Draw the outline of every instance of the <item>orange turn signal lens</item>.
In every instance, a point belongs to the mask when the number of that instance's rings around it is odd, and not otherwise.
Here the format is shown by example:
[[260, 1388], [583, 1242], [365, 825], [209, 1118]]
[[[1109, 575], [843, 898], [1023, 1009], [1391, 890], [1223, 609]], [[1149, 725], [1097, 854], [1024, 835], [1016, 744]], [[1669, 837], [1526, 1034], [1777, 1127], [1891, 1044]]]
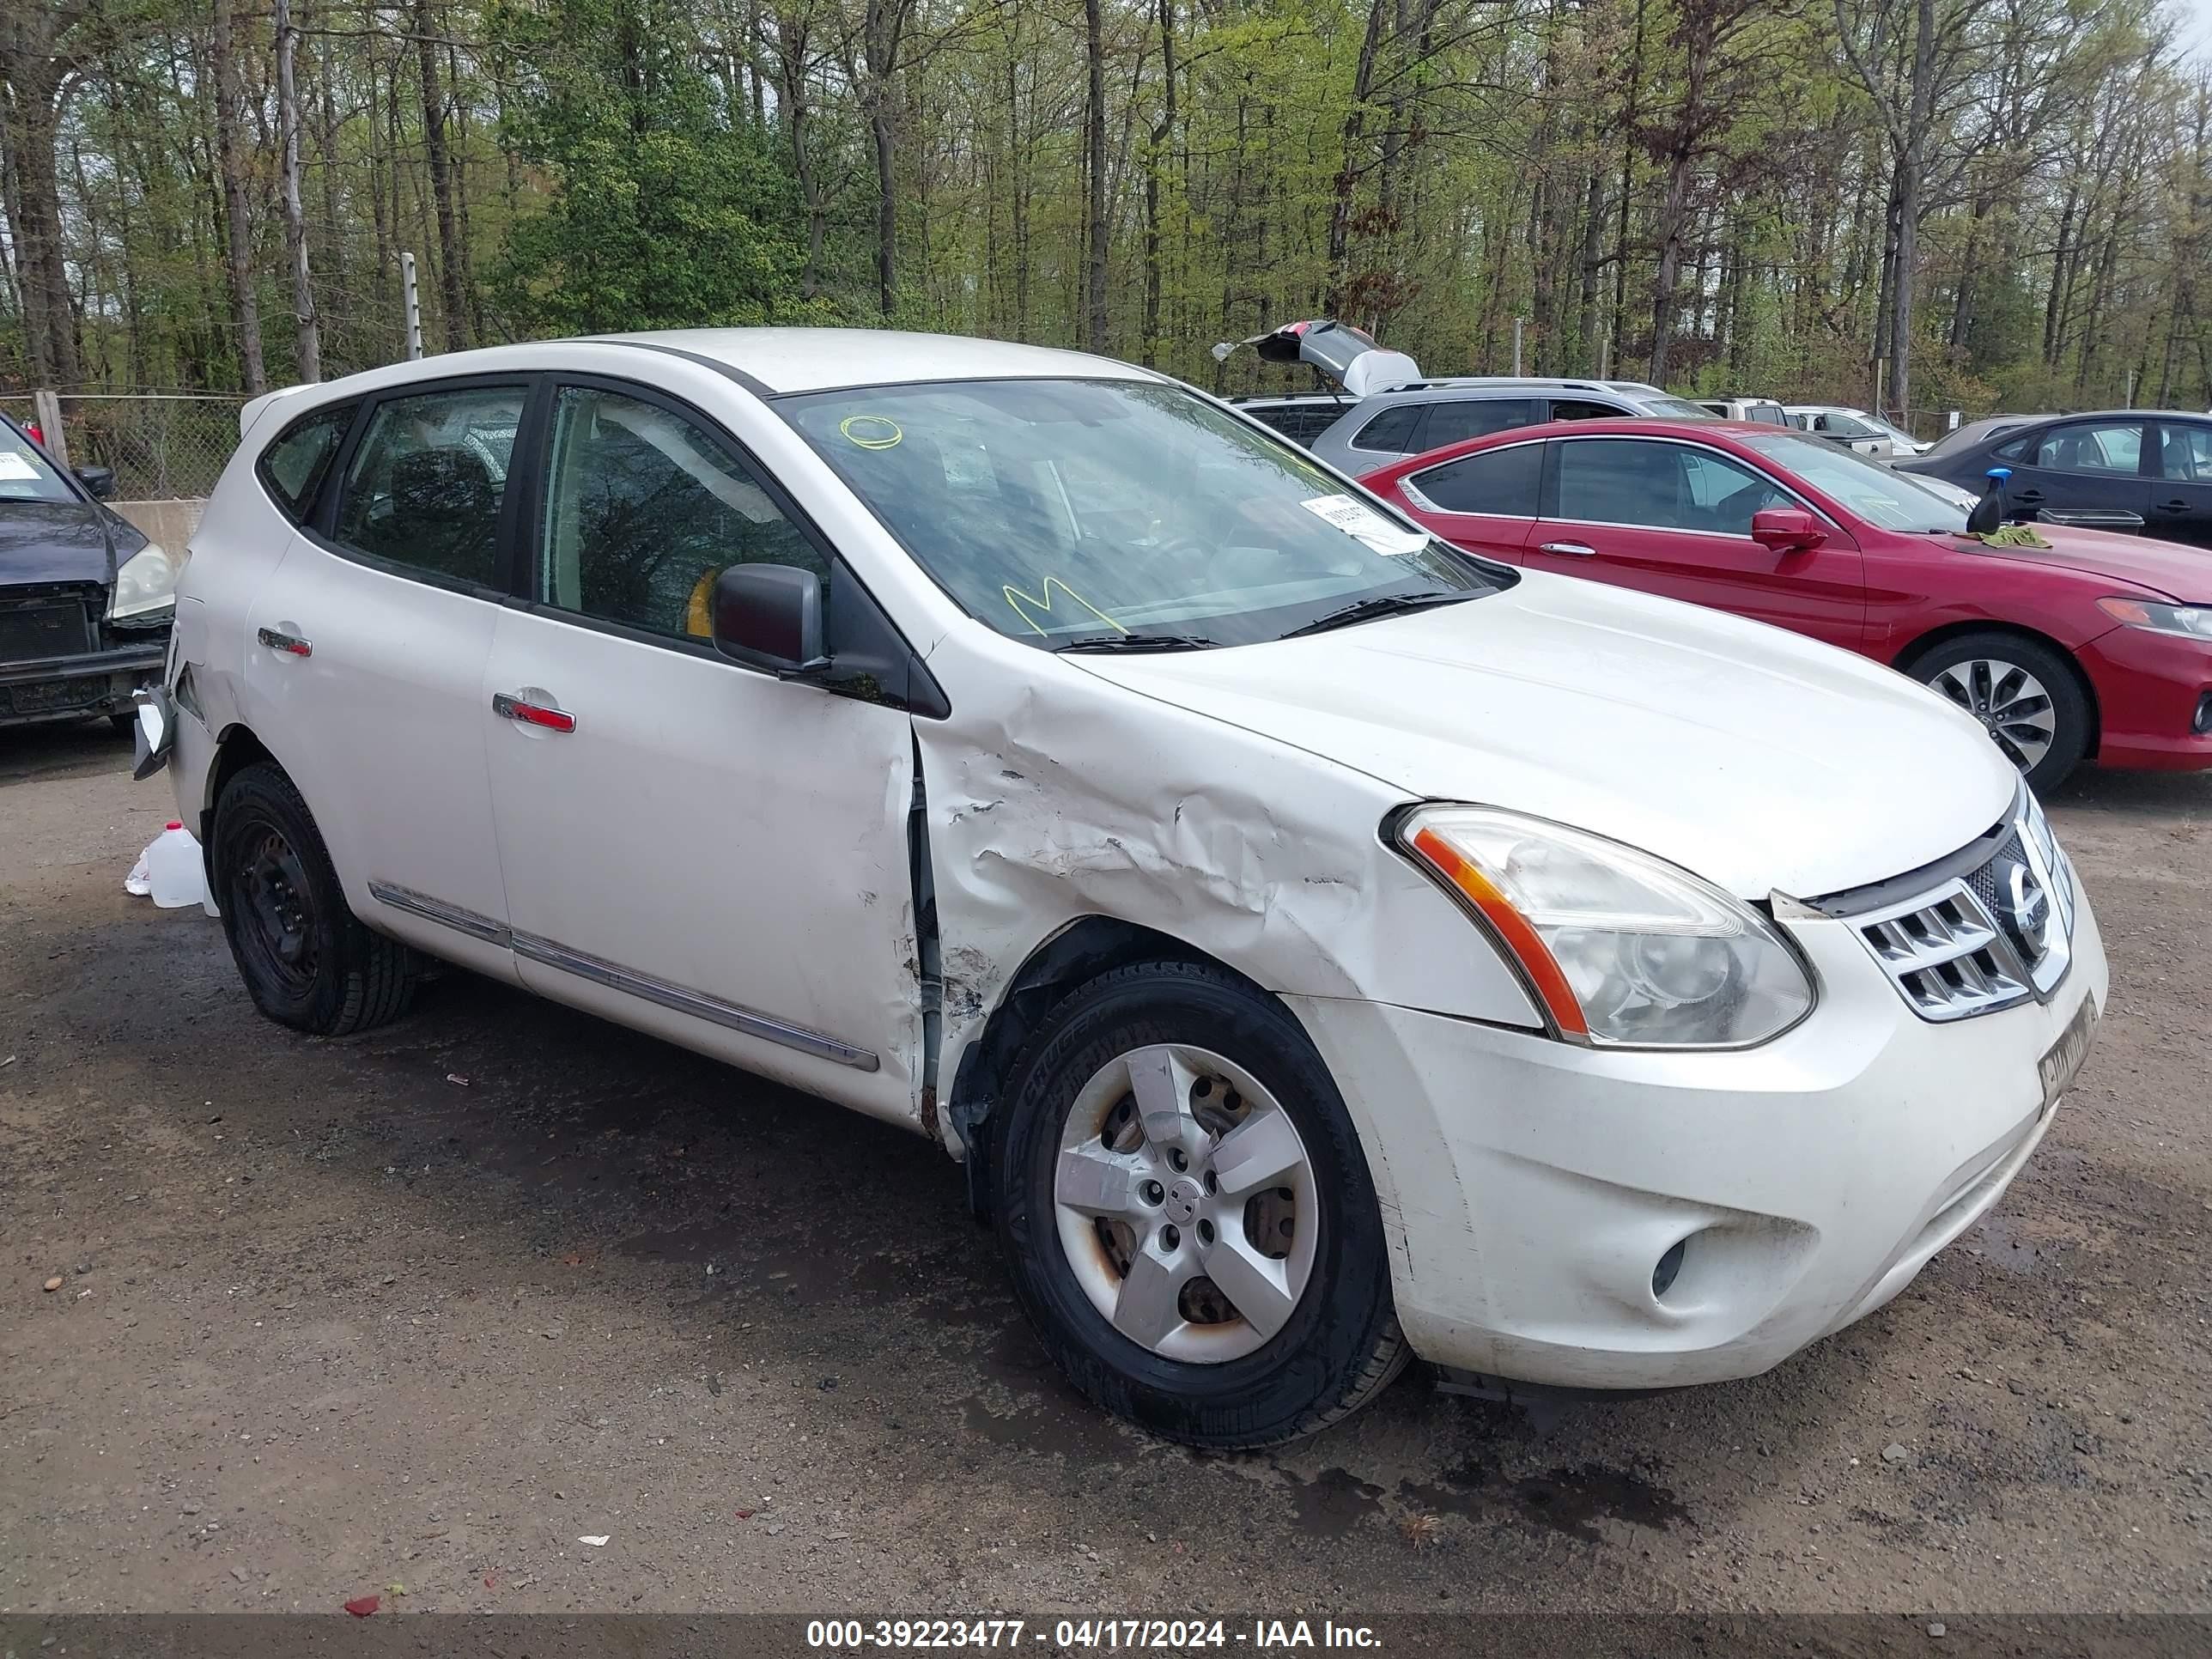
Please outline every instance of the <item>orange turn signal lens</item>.
[[1462, 855], [1432, 829], [1421, 828], [1412, 839], [1415, 850], [1474, 906], [1520, 963], [1560, 1033], [1587, 1039], [1589, 1026], [1580, 1004], [1558, 962], [1540, 936], [1476, 865]]
[[2123, 598], [2105, 598], [2097, 601], [2099, 608], [2115, 621], [2124, 625], [2147, 626], [2152, 620], [2150, 611], [2140, 602]]

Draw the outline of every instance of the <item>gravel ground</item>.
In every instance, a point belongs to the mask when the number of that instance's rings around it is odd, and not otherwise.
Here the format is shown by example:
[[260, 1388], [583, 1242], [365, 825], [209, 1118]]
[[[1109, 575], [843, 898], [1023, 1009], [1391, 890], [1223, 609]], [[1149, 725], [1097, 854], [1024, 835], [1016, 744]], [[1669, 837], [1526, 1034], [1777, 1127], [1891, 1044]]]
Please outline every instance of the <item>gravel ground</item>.
[[120, 878], [169, 811], [166, 780], [137, 786], [105, 726], [0, 735], [0, 1613], [155, 1610], [327, 1612], [368, 1593], [404, 1610], [1357, 1613], [1524, 1609], [1971, 1612], [2212, 1610], [2212, 1335], [2207, 1280], [2212, 780], [2084, 775], [2053, 813], [2100, 907], [2115, 981], [2098, 1049], [2039, 1154], [1995, 1212], [1886, 1310], [1756, 1381], [1529, 1417], [1435, 1392], [1417, 1370], [1352, 1422], [1277, 1455], [1207, 1459], [1156, 1443], [1100, 1417], [1061, 1386], [1020, 1320], [953, 1166], [902, 1133], [465, 975], [434, 985], [403, 1023], [352, 1040], [304, 1040], [253, 1015], [214, 922], [125, 897]]

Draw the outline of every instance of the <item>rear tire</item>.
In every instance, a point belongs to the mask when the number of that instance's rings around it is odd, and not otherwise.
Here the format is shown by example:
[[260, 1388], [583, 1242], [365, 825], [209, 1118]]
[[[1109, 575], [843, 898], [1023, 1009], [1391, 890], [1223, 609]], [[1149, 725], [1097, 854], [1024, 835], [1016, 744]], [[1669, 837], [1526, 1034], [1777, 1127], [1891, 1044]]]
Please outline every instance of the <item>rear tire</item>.
[[1317, 1431], [1359, 1408], [1395, 1376], [1409, 1356], [1393, 1306], [1385, 1235], [1366, 1158], [1334, 1080], [1303, 1030], [1283, 1006], [1217, 967], [1172, 962], [1125, 966], [1089, 981], [1056, 1006], [1014, 1062], [996, 1117], [993, 1169], [997, 1227], [1019, 1299], [1047, 1348], [1074, 1385], [1097, 1405], [1166, 1438], [1214, 1450], [1262, 1449]]
[[2045, 795], [2064, 781], [2086, 756], [2094, 733], [2094, 715], [2073, 661], [2057, 650], [2022, 635], [1987, 629], [1955, 636], [1911, 659], [1903, 672], [1946, 696], [1978, 719], [2038, 795]]
[[287, 775], [271, 762], [245, 766], [225, 784], [216, 805], [210, 844], [210, 869], [233, 957], [257, 1009], [278, 1024], [319, 1036], [341, 1036], [383, 1024], [405, 1012], [419, 977], [419, 958], [409, 947], [369, 931], [350, 911], [324, 842], [302, 798]]

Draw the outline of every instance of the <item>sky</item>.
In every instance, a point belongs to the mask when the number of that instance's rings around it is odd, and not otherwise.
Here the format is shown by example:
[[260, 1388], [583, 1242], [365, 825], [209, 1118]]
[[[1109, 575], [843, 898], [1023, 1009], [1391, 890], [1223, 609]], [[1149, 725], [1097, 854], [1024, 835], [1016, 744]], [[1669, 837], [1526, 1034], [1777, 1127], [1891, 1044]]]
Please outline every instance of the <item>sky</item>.
[[2199, 57], [2212, 59], [2212, 0], [2168, 0], [2172, 10], [2179, 16], [2182, 25], [2181, 36], [2184, 42]]

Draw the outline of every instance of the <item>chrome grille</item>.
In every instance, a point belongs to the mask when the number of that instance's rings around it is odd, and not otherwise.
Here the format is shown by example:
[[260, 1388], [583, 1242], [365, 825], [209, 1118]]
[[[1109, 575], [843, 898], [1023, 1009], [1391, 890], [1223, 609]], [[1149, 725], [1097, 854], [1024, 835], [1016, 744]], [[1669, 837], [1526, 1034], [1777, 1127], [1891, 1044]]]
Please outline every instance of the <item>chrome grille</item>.
[[1915, 1010], [1933, 1021], [1962, 1018], [2009, 1006], [2033, 995], [2033, 985], [2018, 972], [2012, 957], [1978, 890], [1978, 880], [1959, 881], [1887, 914], [1853, 919], [1863, 938]]
[[1927, 887], [1899, 894], [1905, 879], [1819, 902], [1817, 908], [1852, 925], [1914, 1012], [1932, 1022], [1967, 1018], [2052, 994], [2069, 969], [2076, 906], [2074, 872], [2032, 797], [2023, 789], [2010, 816], [1967, 851], [1925, 871]]

